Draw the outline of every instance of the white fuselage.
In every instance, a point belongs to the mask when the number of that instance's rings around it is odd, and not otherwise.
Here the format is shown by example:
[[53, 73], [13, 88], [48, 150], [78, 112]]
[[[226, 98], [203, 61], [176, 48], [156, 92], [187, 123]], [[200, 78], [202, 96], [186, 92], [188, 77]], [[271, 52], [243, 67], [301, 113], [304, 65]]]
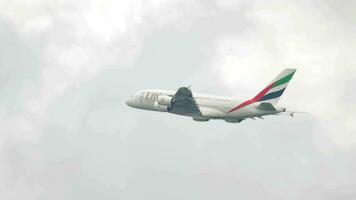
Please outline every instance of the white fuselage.
[[[261, 117], [265, 115], [273, 115], [284, 111], [286, 109], [280, 108], [275, 111], [266, 111], [257, 109], [258, 103], [254, 103], [233, 112], [229, 112], [231, 109], [242, 102], [237, 100], [233, 98], [200, 94], [192, 94], [199, 108], [200, 112], [198, 115], [197, 113], [191, 114], [179, 114], [182, 115], [189, 116], [198, 121], [206, 121], [210, 119], [221, 119], [225, 120], [229, 122], [239, 122], [247, 118]], [[127, 101], [126, 104], [131, 107], [147, 110], [164, 112], [168, 112], [167, 108], [166, 110], [167, 105], [161, 105], [157, 104], [159, 97], [163, 96], [168, 97], [173, 97], [176, 91], [160, 90], [145, 90], [134, 93]]]

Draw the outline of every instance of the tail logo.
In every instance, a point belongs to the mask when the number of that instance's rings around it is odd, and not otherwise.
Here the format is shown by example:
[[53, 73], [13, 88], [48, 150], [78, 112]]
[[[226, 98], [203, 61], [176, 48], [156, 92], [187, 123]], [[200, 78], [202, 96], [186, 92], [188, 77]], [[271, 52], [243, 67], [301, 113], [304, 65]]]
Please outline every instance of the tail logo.
[[286, 88], [288, 83], [292, 78], [296, 70], [293, 70], [293, 72], [286, 76], [274, 82], [269, 85], [259, 93], [252, 99], [246, 101], [242, 103], [228, 111], [228, 113], [230, 113], [240, 109], [249, 105], [253, 103], [258, 102], [265, 101], [278, 98], [282, 95]]

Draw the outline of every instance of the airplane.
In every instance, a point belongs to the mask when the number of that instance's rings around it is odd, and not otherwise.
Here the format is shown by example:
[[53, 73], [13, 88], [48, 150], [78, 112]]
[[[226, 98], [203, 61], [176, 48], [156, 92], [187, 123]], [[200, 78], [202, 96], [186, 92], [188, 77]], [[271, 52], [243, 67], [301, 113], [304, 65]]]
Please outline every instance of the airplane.
[[273, 81], [253, 98], [245, 101], [240, 101], [234, 98], [230, 97], [215, 96], [202, 94], [193, 94], [190, 87], [180, 87], [177, 91], [161, 90], [154, 89], [146, 90], [142, 90], [135, 93], [126, 101], [127, 105], [134, 108], [153, 111], [166, 112], [174, 114], [192, 117], [193, 120], [203, 122], [220, 119], [230, 123], [239, 123], [247, 119], [264, 119], [263, 116], [270, 115], [279, 115], [287, 114], [293, 117], [295, 112], [286, 111], [287, 108], [277, 107], [278, 102], [296, 71], [296, 69], [287, 68], [282, 71]]

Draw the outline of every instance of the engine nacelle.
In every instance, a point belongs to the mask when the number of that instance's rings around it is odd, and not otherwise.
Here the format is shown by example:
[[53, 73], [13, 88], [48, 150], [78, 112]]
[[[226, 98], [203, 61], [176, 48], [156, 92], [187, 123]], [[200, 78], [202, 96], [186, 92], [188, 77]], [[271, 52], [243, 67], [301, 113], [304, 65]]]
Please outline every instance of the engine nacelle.
[[163, 105], [161, 105], [156, 101], [154, 104], [154, 109], [161, 112], [167, 112], [168, 110], [167, 106]]
[[163, 96], [159, 96], [157, 100], [158, 104], [167, 106], [171, 104], [172, 98], [173, 97], [165, 96], [161, 95]]

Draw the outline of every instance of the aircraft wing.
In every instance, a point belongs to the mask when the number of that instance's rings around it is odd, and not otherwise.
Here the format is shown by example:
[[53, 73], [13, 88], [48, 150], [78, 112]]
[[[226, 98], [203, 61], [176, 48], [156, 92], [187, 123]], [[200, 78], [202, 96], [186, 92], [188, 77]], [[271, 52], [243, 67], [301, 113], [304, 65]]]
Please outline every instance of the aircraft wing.
[[171, 105], [168, 107], [168, 111], [172, 113], [186, 115], [190, 116], [194, 116], [201, 115], [201, 113], [197, 104], [194, 98], [190, 89], [191, 88], [185, 87], [180, 87], [175, 94], [172, 99]]

